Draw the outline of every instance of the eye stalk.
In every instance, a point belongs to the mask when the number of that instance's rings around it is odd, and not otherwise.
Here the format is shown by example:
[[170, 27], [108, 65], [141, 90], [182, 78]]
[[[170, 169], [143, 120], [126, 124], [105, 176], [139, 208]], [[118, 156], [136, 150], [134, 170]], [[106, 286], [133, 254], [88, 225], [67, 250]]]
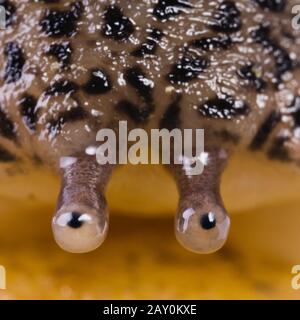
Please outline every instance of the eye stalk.
[[227, 161], [226, 152], [218, 147], [213, 149], [207, 150], [208, 160], [201, 175], [187, 176], [181, 165], [170, 165], [169, 169], [174, 176], [179, 190], [180, 198], [179, 206], [175, 221], [175, 231], [176, 237], [182, 246], [191, 251], [204, 254], [214, 252], [220, 249], [226, 241], [230, 227], [230, 220], [223, 205], [220, 193], [220, 178]]
[[62, 185], [58, 203], [58, 208], [52, 221], [52, 227], [55, 239], [58, 245], [63, 249], [72, 253], [82, 253], [94, 250], [102, 244], [106, 237], [109, 223], [107, 204], [104, 196], [105, 188], [112, 171], [112, 166], [100, 166], [93, 157], [85, 157], [81, 158], [75, 158], [62, 167]]

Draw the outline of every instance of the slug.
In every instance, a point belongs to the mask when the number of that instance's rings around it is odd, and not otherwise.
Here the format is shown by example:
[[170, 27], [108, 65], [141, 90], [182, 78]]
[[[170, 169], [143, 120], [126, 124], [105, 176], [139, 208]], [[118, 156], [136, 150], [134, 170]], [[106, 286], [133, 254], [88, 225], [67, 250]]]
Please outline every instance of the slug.
[[55, 239], [63, 249], [76, 253], [86, 252], [96, 249], [105, 239], [108, 229], [108, 208], [104, 192], [116, 165], [99, 164], [92, 149], [96, 146], [96, 134], [100, 129], [109, 128], [117, 133], [119, 121], [127, 121], [129, 129], [205, 129], [205, 165], [202, 175], [189, 175], [185, 164], [170, 163], [166, 168], [176, 180], [180, 196], [175, 222], [175, 234], [180, 243], [189, 250], [199, 253], [209, 253], [221, 249], [229, 232], [230, 222], [220, 194], [220, 183], [222, 174], [233, 153], [249, 149], [250, 153], [262, 152], [271, 161], [281, 161], [290, 166], [298, 166], [300, 162], [300, 33], [292, 25], [292, 8], [296, 1], [274, 0], [213, 0], [88, 0], [74, 1], [52, 0], [0, 0], [0, 4], [6, 11], [6, 28], [0, 31], [0, 170], [7, 173], [11, 167], [27, 162], [52, 168], [61, 178], [61, 188], [52, 225]]

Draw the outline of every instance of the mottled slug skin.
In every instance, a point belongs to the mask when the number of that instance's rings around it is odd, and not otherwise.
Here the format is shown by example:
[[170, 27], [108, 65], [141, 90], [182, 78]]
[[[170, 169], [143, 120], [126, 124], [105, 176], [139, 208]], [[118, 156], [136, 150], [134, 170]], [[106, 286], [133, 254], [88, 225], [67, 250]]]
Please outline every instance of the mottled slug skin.
[[[243, 148], [252, 152], [263, 151], [271, 161], [283, 161], [296, 166], [300, 160], [300, 32], [292, 28], [292, 7], [298, 1], [270, 0], [227, 1], [183, 0], [90, 0], [74, 1], [52, 0], [39, 1], [27, 0], [0, 0], [0, 4], [6, 8], [7, 28], [0, 31], [0, 168], [3, 172], [16, 163], [34, 161], [62, 170], [62, 188], [53, 225], [56, 241], [64, 248], [72, 252], [84, 252], [94, 249], [104, 240], [108, 226], [107, 207], [104, 197], [105, 187], [113, 167], [96, 164], [95, 157], [86, 154], [86, 148], [95, 145], [96, 132], [103, 127], [117, 130], [119, 120], [127, 120], [130, 128], [205, 128], [205, 146], [209, 160], [202, 175], [190, 177], [180, 165], [170, 165], [169, 169], [175, 177], [180, 193], [180, 202], [175, 225], [176, 235], [180, 242], [189, 249], [198, 252], [213, 252], [222, 246], [228, 233], [229, 223], [219, 192], [220, 177], [230, 154]], [[60, 169], [61, 157], [72, 157], [77, 160]]]

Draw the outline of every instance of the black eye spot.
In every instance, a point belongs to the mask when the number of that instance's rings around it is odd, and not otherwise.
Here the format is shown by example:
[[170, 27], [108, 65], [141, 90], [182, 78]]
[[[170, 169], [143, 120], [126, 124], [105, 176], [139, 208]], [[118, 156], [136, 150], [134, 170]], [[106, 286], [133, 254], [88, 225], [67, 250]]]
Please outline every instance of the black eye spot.
[[275, 12], [280, 12], [284, 10], [286, 5], [286, 1], [284, 0], [255, 0], [261, 8], [268, 9]]
[[104, 21], [105, 23], [103, 27], [102, 32], [105, 37], [114, 39], [115, 40], [127, 40], [134, 31], [134, 27], [133, 24], [130, 20], [130, 19], [123, 15], [123, 14], [120, 8], [116, 6], [112, 6], [108, 7], [104, 14]]
[[82, 215], [80, 213], [76, 212], [72, 212], [70, 221], [66, 224], [70, 227], [76, 229], [80, 228], [83, 224], [83, 222], [79, 220]]
[[48, 9], [45, 14], [40, 23], [42, 30], [47, 36], [54, 37], [71, 36], [76, 33], [77, 29], [76, 24], [80, 17], [82, 13], [83, 9], [83, 5], [81, 1], [71, 4], [69, 11], [68, 9], [64, 11]]
[[46, 89], [45, 94], [46, 95], [52, 95], [56, 96], [60, 94], [67, 94], [75, 92], [77, 89], [78, 91], [78, 85], [75, 83], [71, 81], [65, 80], [61, 80], [57, 81]]
[[170, 18], [178, 15], [183, 12], [185, 8], [192, 8], [192, 5], [188, 3], [190, 1], [186, 0], [159, 0], [153, 10], [153, 15], [160, 20], [166, 20]]
[[225, 98], [220, 98], [216, 97], [209, 100], [199, 107], [199, 111], [202, 116], [210, 118], [219, 119], [231, 119], [235, 117], [240, 116], [247, 115], [249, 111], [249, 107], [245, 102], [241, 101], [235, 101], [230, 95]]
[[23, 120], [25, 124], [30, 130], [35, 131], [36, 127], [37, 118], [36, 107], [37, 102], [35, 98], [35, 97], [26, 94], [20, 102], [20, 112], [23, 118]]
[[21, 78], [23, 69], [25, 62], [25, 60], [24, 55], [22, 50], [17, 43], [13, 42], [10, 42], [5, 45], [4, 53], [7, 58], [4, 77], [6, 83], [12, 83], [17, 81]]
[[0, 0], [0, 6], [3, 6], [5, 10], [6, 16], [6, 27], [7, 27], [11, 26], [13, 22], [14, 22], [16, 9], [14, 5], [9, 1], [5, 0]]
[[213, 21], [209, 28], [213, 29], [214, 31], [221, 32], [229, 32], [227, 33], [234, 32], [240, 30], [242, 24], [240, 16], [240, 12], [233, 1], [224, 1], [219, 5], [218, 9], [214, 12], [213, 17]]
[[215, 227], [216, 225], [216, 219], [214, 213], [210, 212], [201, 216], [200, 220], [200, 224], [203, 229], [208, 230], [209, 230]]
[[111, 90], [112, 86], [109, 77], [103, 70], [98, 69], [94, 69], [90, 71], [90, 77], [87, 83], [83, 85], [83, 90], [87, 93], [92, 95], [103, 94]]
[[63, 67], [65, 67], [70, 64], [72, 50], [71, 46], [69, 42], [65, 42], [61, 43], [56, 43], [52, 44], [46, 52], [49, 55], [51, 55], [55, 57], [60, 62]]
[[196, 78], [200, 74], [208, 67], [209, 63], [205, 58], [199, 57], [194, 57], [191, 55], [187, 56], [184, 56], [179, 63], [175, 64], [172, 68], [170, 73], [169, 73], [167, 77], [170, 82], [174, 84], [175, 83], [179, 84], [183, 83], [188, 82]]

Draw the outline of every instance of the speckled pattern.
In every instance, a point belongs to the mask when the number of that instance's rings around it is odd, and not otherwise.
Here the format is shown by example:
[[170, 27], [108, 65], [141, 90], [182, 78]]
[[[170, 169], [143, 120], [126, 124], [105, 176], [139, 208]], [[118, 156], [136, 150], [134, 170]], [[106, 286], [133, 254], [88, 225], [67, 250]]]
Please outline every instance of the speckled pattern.
[[[15, 135], [29, 156], [33, 152], [48, 161], [59, 156], [82, 151], [83, 147], [93, 140], [97, 129], [104, 127], [114, 127], [117, 120], [124, 119], [132, 122], [132, 126], [158, 127], [165, 111], [180, 96], [177, 128], [195, 127], [204, 128], [212, 139], [232, 142], [231, 136], [238, 137], [240, 143], [248, 145], [270, 114], [270, 110], [287, 113], [282, 125], [287, 130], [283, 131], [276, 125], [276, 134], [286, 138], [285, 144], [292, 148], [290, 139], [294, 133], [293, 115], [299, 107], [287, 109], [298, 94], [298, 66], [299, 44], [298, 33], [291, 28], [291, 4], [284, 5], [285, 1], [90, 1], [2, 1], [10, 13], [7, 30], [0, 33], [1, 49], [0, 61], [1, 67], [1, 118], [8, 117], [14, 124], [6, 135], [9, 120], [1, 121], [2, 136], [9, 138]], [[65, 143], [79, 134], [82, 143]], [[30, 100], [28, 107], [21, 103], [29, 96]], [[14, 153], [15, 145], [10, 148]], [[168, 126], [165, 120], [162, 126]], [[260, 147], [266, 142], [260, 141]]]
[[[229, 1], [163, 0], [61, 1], [0, 0], [7, 11], [7, 29], [0, 32], [0, 156], [3, 168], [18, 160], [39, 162], [58, 168], [61, 157], [76, 157], [80, 160], [63, 173], [63, 184], [57, 214], [69, 211], [71, 217], [81, 217], [80, 210], [93, 211], [92, 215], [99, 216], [99, 210], [107, 207], [102, 194], [112, 168], [100, 168], [84, 155], [87, 147], [94, 144], [96, 132], [101, 128], [117, 128], [118, 120], [128, 120], [130, 128], [204, 128], [208, 155], [210, 160], [203, 177], [188, 179], [179, 167], [171, 168], [181, 192], [179, 226], [183, 215], [194, 206], [198, 213], [189, 238], [207, 238], [209, 243], [197, 246], [194, 251], [205, 251], [201, 246], [214, 250], [220, 246], [220, 232], [227, 218], [218, 189], [221, 174], [232, 151], [244, 148], [254, 151], [263, 150], [270, 159], [298, 163], [300, 159], [300, 77], [299, 66], [300, 42], [299, 31], [293, 30], [291, 8], [297, 1], [271, 0]], [[197, 235], [198, 221], [203, 221], [204, 217], [211, 217], [212, 221], [206, 221], [203, 235]], [[100, 172], [93, 179], [87, 180], [92, 174], [80, 174], [88, 169]], [[99, 189], [101, 194], [92, 205], [88, 195], [96, 194]], [[82, 203], [70, 202], [68, 192], [72, 193], [72, 199], [80, 198]], [[81, 178], [74, 178], [76, 172]], [[217, 239], [218, 244], [211, 245]]]

